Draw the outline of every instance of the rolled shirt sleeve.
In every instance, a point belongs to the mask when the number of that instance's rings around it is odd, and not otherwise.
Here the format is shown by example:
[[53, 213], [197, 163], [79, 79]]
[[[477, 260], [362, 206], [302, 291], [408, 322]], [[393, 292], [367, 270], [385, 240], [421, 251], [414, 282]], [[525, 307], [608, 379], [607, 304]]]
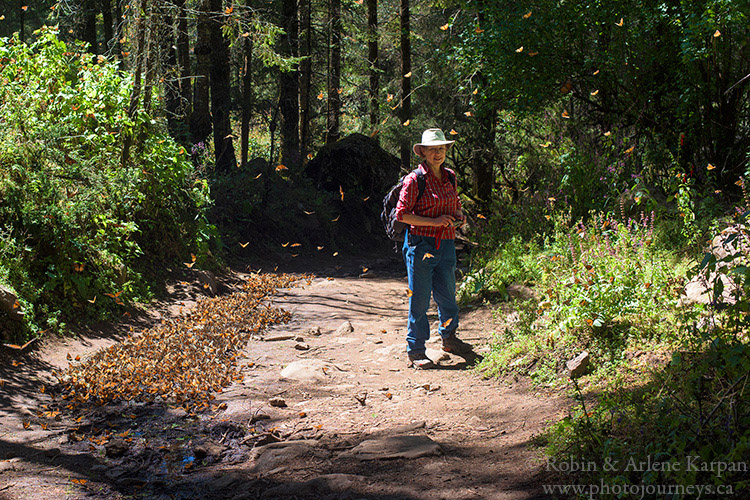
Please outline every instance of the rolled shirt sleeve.
[[418, 183], [416, 174], [413, 172], [406, 176], [399, 196], [399, 200], [396, 207], [396, 219], [402, 221], [404, 213], [413, 213], [414, 207], [416, 203], [418, 195]]

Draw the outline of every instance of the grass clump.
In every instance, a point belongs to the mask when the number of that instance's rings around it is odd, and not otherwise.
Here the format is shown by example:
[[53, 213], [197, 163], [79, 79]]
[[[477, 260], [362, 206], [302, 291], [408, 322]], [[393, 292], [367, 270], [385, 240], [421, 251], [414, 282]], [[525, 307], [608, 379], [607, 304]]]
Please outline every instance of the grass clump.
[[520, 236], [513, 236], [510, 240], [499, 246], [497, 252], [486, 257], [484, 265], [473, 265], [479, 269], [468, 273], [460, 283], [457, 293], [457, 299], [460, 305], [465, 305], [473, 301], [485, 299], [490, 300], [507, 300], [509, 296], [507, 290], [507, 286], [514, 283], [535, 283], [541, 276], [541, 269], [537, 262], [535, 257], [541, 250], [535, 242], [524, 242]]

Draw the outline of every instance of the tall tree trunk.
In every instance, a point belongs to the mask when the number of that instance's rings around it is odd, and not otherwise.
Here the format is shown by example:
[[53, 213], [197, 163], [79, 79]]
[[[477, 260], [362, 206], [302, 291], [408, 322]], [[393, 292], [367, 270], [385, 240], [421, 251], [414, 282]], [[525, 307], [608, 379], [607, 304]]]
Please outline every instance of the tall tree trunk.
[[160, 38], [161, 44], [161, 52], [166, 55], [165, 67], [163, 73], [163, 78], [165, 105], [167, 124], [170, 136], [181, 142], [185, 141], [184, 116], [181, 112], [180, 79], [180, 70], [177, 55], [176, 32], [175, 20], [177, 16], [171, 14], [164, 6], [160, 21], [164, 32]]
[[[401, 44], [401, 68], [402, 82], [401, 86], [402, 94], [400, 116], [401, 123], [405, 123], [411, 119], [411, 57], [410, 34], [410, 9], [409, 0], [401, 0], [400, 10]], [[401, 143], [401, 161], [403, 167], [409, 168], [412, 150], [408, 134], [404, 134]]]
[[27, 7], [27, 0], [18, 0], [19, 22], [20, 26], [19, 27], [19, 39], [21, 42], [25, 42], [25, 15], [26, 11], [24, 7]]
[[213, 117], [214, 143], [217, 171], [227, 172], [237, 167], [230, 122], [231, 99], [229, 42], [223, 35], [221, 17], [223, 13], [222, 0], [210, 0], [210, 7], [214, 18], [210, 24], [210, 39], [212, 48], [210, 66], [211, 108], [211, 113]]
[[[131, 94], [128, 112], [129, 118], [133, 119], [140, 105], [141, 95], [143, 63], [146, 56], [145, 51], [147, 23], [144, 18], [149, 7], [149, 0], [141, 0], [139, 12], [136, 21], [135, 32], [136, 30], [136, 47], [133, 89]], [[121, 158], [121, 166], [125, 166], [129, 160], [129, 155], [133, 140], [132, 131], [125, 136]]]
[[243, 48], [244, 58], [242, 72], [242, 106], [241, 129], [241, 165], [244, 169], [247, 166], [249, 153], [249, 127], [251, 115], [253, 98], [252, 85], [252, 63], [253, 43], [251, 37], [244, 38]]
[[83, 5], [84, 6], [83, 17], [83, 30], [81, 34], [81, 39], [89, 44], [90, 48], [89, 49], [92, 54], [98, 54], [100, 53], [97, 41], [96, 25], [97, 7], [97, 2], [94, 0], [86, 0]]
[[210, 22], [210, 7], [209, 0], [202, 0], [197, 19], [197, 38], [194, 50], [196, 57], [196, 70], [193, 101], [193, 109], [189, 120], [190, 142], [195, 145], [205, 142], [212, 130], [212, 125], [210, 109], [210, 63], [211, 57]]
[[495, 151], [496, 125], [497, 127], [496, 112], [489, 104], [487, 108], [477, 111], [476, 135], [473, 142], [473, 148], [471, 152], [471, 164], [474, 175], [473, 190], [476, 197], [487, 207], [490, 203], [495, 182], [495, 178], [493, 170], [494, 161], [496, 157]]
[[330, 0], [329, 6], [330, 24], [330, 49], [331, 51], [328, 86], [328, 119], [326, 143], [331, 143], [337, 141], [340, 136], [340, 124], [341, 102], [340, 92], [341, 54], [341, 5], [340, 0]]
[[[476, 125], [475, 129], [476, 134], [471, 142], [473, 146], [471, 153], [471, 166], [473, 173], [473, 183], [472, 190], [485, 209], [489, 207], [495, 182], [493, 168], [495, 157], [495, 141], [497, 120], [496, 107], [491, 103], [485, 101], [482, 106], [477, 108]], [[484, 7], [484, 0], [481, 0], [478, 15], [479, 26], [483, 28], [485, 24]], [[486, 88], [485, 77], [481, 70], [477, 74], [476, 80], [480, 88]]]
[[311, 63], [312, 52], [311, 0], [301, 0], [300, 7], [300, 57], [303, 58], [300, 64], [299, 101], [300, 117], [300, 151], [302, 162], [306, 161], [308, 151], [311, 147], [310, 124], [310, 105], [311, 78], [312, 62]]
[[159, 22], [153, 22], [152, 17], [152, 12], [160, 10], [159, 3], [156, 7], [152, 7], [146, 15], [147, 23], [147, 33], [145, 55], [144, 94], [143, 101], [143, 106], [146, 113], [150, 114], [152, 110], [152, 104], [153, 90], [156, 72], [154, 66], [158, 59], [159, 46], [157, 32], [161, 32]]
[[103, 26], [104, 42], [104, 46], [102, 52], [105, 54], [110, 54], [115, 44], [114, 35], [114, 25], [113, 21], [111, 0], [99, 0], [100, 10], [102, 13]]
[[[275, 132], [279, 110], [277, 106], [274, 110], [272, 115], [268, 121], [268, 125], [270, 136], [269, 161], [263, 166], [261, 166], [261, 174], [264, 171], [269, 172], [275, 157], [274, 145], [275, 143]], [[261, 207], [261, 211], [265, 211], [268, 205], [271, 189], [269, 189], [270, 176], [265, 174], [262, 178], [263, 187], [262, 190]]]
[[[280, 137], [281, 149], [281, 162], [289, 167], [300, 165], [299, 116], [299, 76], [296, 67], [290, 71], [281, 71], [280, 80], [280, 94], [279, 101], [281, 117]], [[297, 0], [282, 0], [281, 24], [286, 34], [282, 37], [280, 50], [282, 55], [293, 57], [297, 55], [298, 32], [297, 7]]]
[[119, 60], [119, 66], [121, 70], [124, 70], [124, 58], [121, 39], [125, 31], [125, 20], [122, 13], [122, 6], [121, 2], [126, 0], [114, 0], [114, 7], [115, 21], [113, 37], [114, 35], [114, 51], [115, 55]]
[[174, 4], [177, 8], [178, 19], [176, 37], [176, 50], [177, 62], [179, 66], [179, 78], [180, 100], [179, 112], [185, 128], [183, 134], [187, 135], [187, 125], [192, 109], [192, 87], [191, 83], [192, 77], [191, 65], [189, 48], [188, 27], [188, 14], [185, 8], [185, 0], [174, 0]]
[[379, 120], [378, 112], [379, 104], [378, 100], [379, 88], [379, 71], [378, 64], [379, 60], [378, 47], [378, 19], [377, 10], [378, 0], [367, 0], [368, 16], [368, 60], [370, 76], [370, 123], [374, 133], [376, 131]]
[[161, 24], [162, 32], [159, 37], [161, 48], [162, 60], [166, 59], [165, 64], [165, 70], [160, 73], [164, 75], [165, 100], [168, 128], [171, 136], [184, 145], [189, 143], [188, 123], [192, 99], [190, 79], [191, 79], [188, 41], [187, 34], [182, 30], [187, 30], [187, 21], [184, 6], [185, 0], [172, 0], [170, 8], [164, 4]]

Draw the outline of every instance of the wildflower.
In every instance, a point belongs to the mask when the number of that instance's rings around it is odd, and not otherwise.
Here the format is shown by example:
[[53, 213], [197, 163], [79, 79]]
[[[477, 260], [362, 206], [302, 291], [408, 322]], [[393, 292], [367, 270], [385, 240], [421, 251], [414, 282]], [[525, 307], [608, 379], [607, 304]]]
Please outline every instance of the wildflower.
[[654, 228], [655, 215], [655, 211], [652, 210], [649, 225], [648, 236], [649, 240], [652, 236]]
[[574, 264], [576, 261], [576, 255], [575, 248], [573, 244], [572, 238], [573, 237], [569, 238], [569, 250], [571, 255], [571, 259]]

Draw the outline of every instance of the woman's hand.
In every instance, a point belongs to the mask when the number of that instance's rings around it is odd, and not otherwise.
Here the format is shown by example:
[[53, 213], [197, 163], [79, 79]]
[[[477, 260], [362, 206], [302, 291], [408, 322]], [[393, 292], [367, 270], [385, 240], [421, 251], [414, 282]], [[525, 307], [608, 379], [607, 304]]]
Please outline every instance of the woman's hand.
[[457, 220], [463, 220], [462, 218], [446, 214], [435, 218], [426, 217], [408, 213], [404, 213], [401, 219], [404, 223], [418, 226], [433, 227], [444, 227], [452, 225]]
[[453, 216], [449, 215], [442, 215], [438, 217], [433, 219], [434, 226], [437, 227], [443, 227], [452, 225], [455, 218]]

